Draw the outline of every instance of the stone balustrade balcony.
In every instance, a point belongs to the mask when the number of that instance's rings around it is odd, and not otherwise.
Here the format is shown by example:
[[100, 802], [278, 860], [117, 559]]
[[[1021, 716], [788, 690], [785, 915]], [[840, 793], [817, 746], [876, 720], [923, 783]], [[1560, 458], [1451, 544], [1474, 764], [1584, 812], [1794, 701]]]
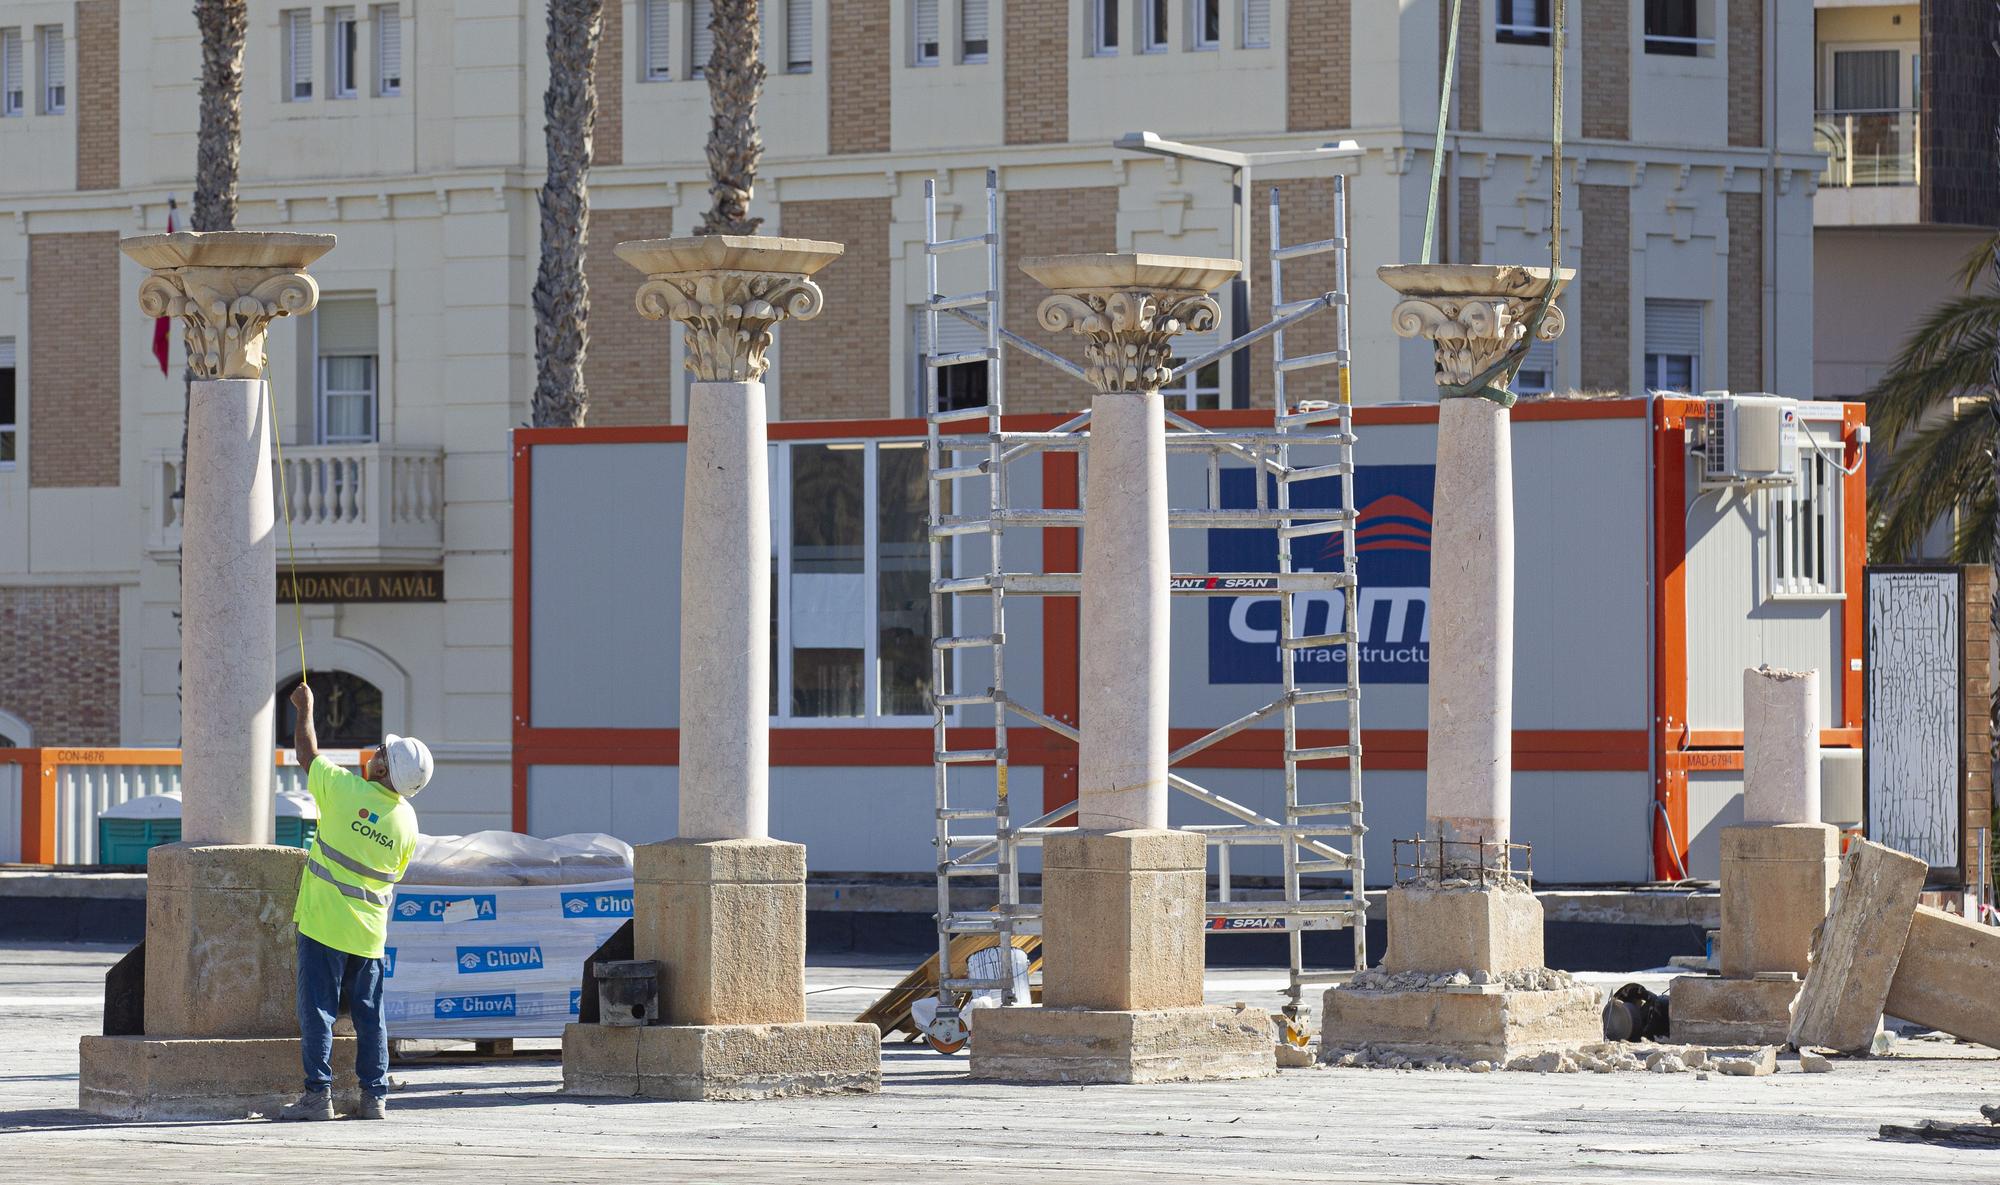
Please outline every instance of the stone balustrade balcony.
[[[274, 460], [274, 499], [280, 496], [279, 481], [288, 490], [292, 540], [299, 566], [419, 566], [440, 564], [443, 552], [444, 473], [442, 449], [365, 443], [359, 444], [285, 447], [281, 465]], [[146, 544], [156, 558], [173, 557], [180, 544], [182, 503], [175, 498], [181, 461], [178, 452], [160, 451], [153, 456], [149, 476], [153, 497]], [[283, 498], [274, 508], [281, 566], [287, 562]]]

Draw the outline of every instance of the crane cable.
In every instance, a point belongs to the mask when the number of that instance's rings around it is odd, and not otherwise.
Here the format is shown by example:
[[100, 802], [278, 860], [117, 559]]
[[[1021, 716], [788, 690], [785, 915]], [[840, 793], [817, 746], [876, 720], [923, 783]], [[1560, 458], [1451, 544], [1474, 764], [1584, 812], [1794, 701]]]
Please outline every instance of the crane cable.
[[281, 514], [284, 520], [293, 597], [295, 626], [300, 656], [300, 681], [307, 682], [308, 673], [303, 635], [301, 589], [297, 570], [292, 518], [289, 506], [289, 476], [283, 460], [282, 435], [278, 423], [274, 389], [267, 379], [264, 384], [266, 388], [270, 428], [275, 450]]
[[[1517, 398], [1508, 387], [1527, 355], [1554, 301], [1560, 278], [1564, 107], [1564, 60], [1566, 41], [1566, 0], [1552, 0], [1552, 74], [1550, 279], [1521, 337], [1513, 343], [1501, 359], [1465, 383], [1440, 385], [1440, 398], [1482, 397], [1504, 408], [1511, 407]], [[1431, 173], [1430, 199], [1423, 245], [1423, 263], [1433, 262], [1445, 135], [1455, 71], [1461, 0], [1453, 0]]]

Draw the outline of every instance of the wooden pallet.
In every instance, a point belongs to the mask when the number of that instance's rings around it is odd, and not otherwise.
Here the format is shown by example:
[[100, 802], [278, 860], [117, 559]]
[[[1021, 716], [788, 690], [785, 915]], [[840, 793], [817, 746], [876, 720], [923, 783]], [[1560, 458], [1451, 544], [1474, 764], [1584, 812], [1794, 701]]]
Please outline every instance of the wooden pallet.
[[[939, 956], [933, 955], [856, 1018], [856, 1023], [873, 1023], [886, 1039], [897, 1033], [905, 1034], [906, 1044], [923, 1040], [924, 1035], [911, 1016], [910, 1007], [914, 1001], [937, 994]], [[995, 946], [998, 935], [961, 935], [953, 938], [949, 949], [954, 975], [964, 976], [970, 954]], [[1028, 952], [1030, 974], [1038, 972], [1042, 965], [1040, 935], [1013, 935], [1013, 947]], [[1037, 1001], [1041, 998], [1038, 986], [1033, 992]]]

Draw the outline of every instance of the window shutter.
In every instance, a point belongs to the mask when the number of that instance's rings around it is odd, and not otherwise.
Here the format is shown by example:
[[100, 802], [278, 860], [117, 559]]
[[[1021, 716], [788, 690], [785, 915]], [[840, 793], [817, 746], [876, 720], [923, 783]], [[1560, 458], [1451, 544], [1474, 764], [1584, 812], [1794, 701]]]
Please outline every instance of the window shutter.
[[377, 8], [376, 13], [378, 36], [378, 75], [384, 94], [400, 92], [401, 78], [401, 35], [399, 10], [394, 5]]
[[1699, 357], [1702, 352], [1702, 324], [1703, 302], [1682, 300], [1648, 299], [1645, 303], [1645, 353], [1650, 354], [1663, 354]]
[[985, 330], [948, 314], [939, 314], [937, 342], [929, 350], [923, 348], [931, 345], [928, 339], [926, 320], [927, 314], [921, 307], [913, 311], [916, 327], [915, 340], [922, 351], [932, 355], [941, 355], [984, 350], [987, 344], [987, 335]]
[[669, 0], [645, 0], [644, 20], [645, 28], [645, 52], [644, 75], [648, 80], [668, 79], [672, 76], [670, 65], [671, 42], [670, 33], [671, 9]]
[[916, 53], [918, 61], [929, 62], [938, 60], [939, 24], [938, 0], [917, 0], [914, 9], [914, 32], [916, 43]]
[[714, 40], [710, 26], [713, 16], [713, 0], [694, 0], [692, 11], [691, 52], [692, 56], [691, 73], [693, 77], [702, 77], [712, 52]]
[[0, 338], [0, 369], [10, 369], [16, 367], [15, 341], [11, 338]]
[[812, 0], [788, 0], [786, 12], [786, 58], [788, 70], [795, 72], [807, 72], [811, 69], [813, 54]]
[[961, 23], [962, 55], [968, 59], [977, 60], [987, 58], [989, 51], [988, 13], [990, 0], [963, 0], [961, 8]]
[[1271, 46], [1271, 23], [1270, 0], [1244, 0], [1244, 22], [1243, 43], [1246, 48], [1263, 48]]
[[378, 314], [376, 301], [368, 298], [335, 298], [321, 301], [316, 311], [317, 325], [318, 353], [322, 356], [372, 355], [378, 352]]
[[312, 36], [310, 12], [306, 10], [294, 10], [287, 14], [289, 28], [291, 92], [294, 99], [310, 98], [312, 93]]
[[23, 59], [22, 38], [19, 30], [7, 30], [0, 33], [0, 92], [0, 110], [8, 114], [19, 114], [23, 107]]
[[58, 113], [66, 107], [64, 92], [66, 82], [65, 69], [64, 38], [60, 27], [50, 27], [43, 30], [42, 39], [42, 74], [46, 106], [50, 113]]

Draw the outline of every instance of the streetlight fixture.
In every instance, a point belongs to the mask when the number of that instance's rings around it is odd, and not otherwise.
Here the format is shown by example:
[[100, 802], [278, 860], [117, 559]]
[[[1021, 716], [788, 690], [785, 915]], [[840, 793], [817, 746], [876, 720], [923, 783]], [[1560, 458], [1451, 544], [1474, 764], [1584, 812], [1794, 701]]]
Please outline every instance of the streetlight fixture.
[[[1254, 167], [1363, 155], [1364, 150], [1355, 140], [1342, 140], [1307, 149], [1246, 153], [1166, 139], [1149, 130], [1124, 133], [1112, 142], [1115, 148], [1220, 165], [1231, 170], [1232, 200], [1232, 253], [1244, 266], [1230, 285], [1231, 339], [1249, 332], [1252, 263], [1247, 254], [1251, 236], [1247, 195]], [[1249, 352], [1243, 349], [1231, 357], [1232, 386], [1246, 401], [1250, 387]]]

